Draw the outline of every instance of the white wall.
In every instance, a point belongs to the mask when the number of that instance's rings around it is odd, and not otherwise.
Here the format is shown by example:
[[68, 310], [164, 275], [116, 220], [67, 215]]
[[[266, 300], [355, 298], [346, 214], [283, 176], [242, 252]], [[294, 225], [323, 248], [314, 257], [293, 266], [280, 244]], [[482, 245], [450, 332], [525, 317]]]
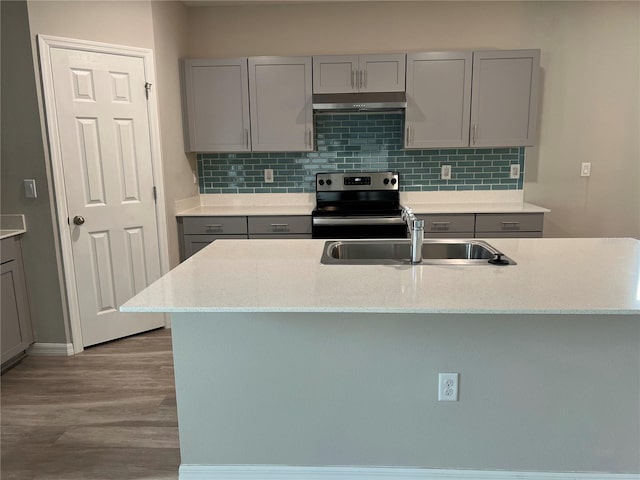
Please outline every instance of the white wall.
[[[552, 209], [545, 222], [545, 235], [550, 236], [631, 236], [640, 238], [640, 145], [637, 139], [640, 126], [640, 2], [436, 2], [350, 3], [325, 3], [321, 5], [251, 5], [189, 8], [190, 54], [194, 57], [222, 57], [262, 55], [296, 55], [495, 48], [540, 48], [543, 69], [540, 114], [539, 147], [527, 149], [525, 165], [525, 199]], [[579, 176], [581, 162], [592, 162], [592, 176], [586, 179]]]

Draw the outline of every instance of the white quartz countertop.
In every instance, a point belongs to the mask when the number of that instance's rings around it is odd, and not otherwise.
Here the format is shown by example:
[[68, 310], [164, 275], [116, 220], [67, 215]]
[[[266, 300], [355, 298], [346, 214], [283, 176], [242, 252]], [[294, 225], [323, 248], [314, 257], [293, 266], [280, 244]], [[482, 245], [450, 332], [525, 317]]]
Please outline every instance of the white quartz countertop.
[[199, 206], [186, 210], [178, 212], [175, 216], [258, 216], [281, 215], [310, 215], [316, 204], [286, 205], [275, 205], [229, 205]]
[[623, 238], [583, 239], [492, 239], [487, 241], [518, 263], [510, 266], [380, 265], [324, 265], [320, 263], [325, 240], [218, 240], [187, 260], [123, 305], [120, 310], [134, 312], [336, 312], [437, 313], [625, 314], [640, 315], [640, 240]]
[[515, 202], [513, 203], [499, 202], [494, 203], [490, 202], [482, 203], [412, 203], [405, 205], [411, 208], [415, 214], [453, 214], [478, 213], [549, 213], [549, 209], [525, 202]]
[[25, 216], [22, 214], [2, 214], [0, 217], [0, 240], [3, 239], [26, 233], [26, 225]]
[[[467, 213], [548, 213], [549, 209], [525, 202], [494, 202], [472, 203], [408, 203], [403, 204], [409, 207], [417, 214], [444, 214]], [[224, 205], [207, 206], [203, 205], [178, 212], [175, 216], [255, 216], [278, 215], [310, 215], [316, 204], [286, 205], [267, 205]]]

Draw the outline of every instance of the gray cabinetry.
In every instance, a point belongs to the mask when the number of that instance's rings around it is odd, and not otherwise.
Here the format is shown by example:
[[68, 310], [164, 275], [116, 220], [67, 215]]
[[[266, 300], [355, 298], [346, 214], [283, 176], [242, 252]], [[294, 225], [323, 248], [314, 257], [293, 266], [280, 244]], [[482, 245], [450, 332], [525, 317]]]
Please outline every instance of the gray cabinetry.
[[182, 61], [183, 89], [183, 100], [185, 104], [185, 136], [186, 150], [197, 152], [233, 152], [250, 150], [250, 126], [247, 57], [227, 59], [186, 59]]
[[536, 237], [542, 237], [543, 229], [543, 213], [538, 213], [508, 214], [476, 214], [475, 236], [479, 238]]
[[476, 51], [473, 55], [473, 73], [471, 111], [471, 145], [477, 147], [506, 146], [534, 146], [536, 132], [540, 50], [496, 50], [494, 51]]
[[405, 148], [422, 148], [463, 147], [469, 145], [469, 132], [471, 89], [472, 52], [436, 52], [407, 54], [407, 77], [406, 81], [407, 103], [405, 126]]
[[475, 215], [471, 213], [469, 214], [455, 214], [441, 215], [437, 214], [417, 215], [417, 217], [425, 222], [424, 229], [424, 234], [425, 238], [474, 238], [474, 233]]
[[1, 240], [1, 291], [0, 295], [1, 311], [0, 323], [1, 327], [0, 337], [1, 347], [1, 363], [4, 364], [25, 351], [33, 341], [33, 335], [30, 317], [21, 248], [20, 237], [16, 236]]
[[313, 93], [345, 93], [368, 92], [396, 92], [405, 90], [405, 54], [376, 54], [372, 55], [313, 56]]
[[251, 111], [251, 143], [253, 151], [313, 151], [312, 70], [311, 57], [252, 57], [248, 59], [249, 73], [249, 84]]
[[253, 239], [258, 238], [311, 238], [311, 216], [249, 216], [248, 223], [249, 238]]
[[247, 220], [246, 216], [215, 217], [197, 216], [195, 217], [178, 217], [179, 234], [181, 241], [181, 261], [185, 260], [217, 239], [247, 239]]

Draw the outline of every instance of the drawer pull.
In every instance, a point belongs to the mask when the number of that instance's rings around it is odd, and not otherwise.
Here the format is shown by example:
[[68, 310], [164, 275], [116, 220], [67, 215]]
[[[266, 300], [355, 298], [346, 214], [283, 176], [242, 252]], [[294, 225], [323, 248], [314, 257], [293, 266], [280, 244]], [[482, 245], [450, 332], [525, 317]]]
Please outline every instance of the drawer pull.
[[269, 226], [276, 228], [285, 228], [289, 226], [290, 225], [285, 223], [283, 224], [275, 224], [273, 223]]
[[448, 229], [450, 224], [450, 222], [432, 222], [432, 225], [434, 229]]
[[503, 229], [515, 229], [519, 228], [519, 223], [521, 222], [515, 221], [502, 221], [501, 224], [502, 222]]
[[215, 228], [221, 228], [224, 226], [221, 224], [208, 224], [204, 226], [208, 229]]

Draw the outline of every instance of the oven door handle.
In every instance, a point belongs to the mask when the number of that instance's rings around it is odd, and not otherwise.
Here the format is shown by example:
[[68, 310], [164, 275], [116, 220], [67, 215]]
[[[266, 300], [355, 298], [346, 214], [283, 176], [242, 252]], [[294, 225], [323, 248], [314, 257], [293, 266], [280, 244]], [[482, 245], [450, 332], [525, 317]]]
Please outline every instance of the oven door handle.
[[359, 225], [386, 225], [403, 224], [406, 222], [400, 217], [313, 217], [313, 225], [322, 226], [336, 226]]

